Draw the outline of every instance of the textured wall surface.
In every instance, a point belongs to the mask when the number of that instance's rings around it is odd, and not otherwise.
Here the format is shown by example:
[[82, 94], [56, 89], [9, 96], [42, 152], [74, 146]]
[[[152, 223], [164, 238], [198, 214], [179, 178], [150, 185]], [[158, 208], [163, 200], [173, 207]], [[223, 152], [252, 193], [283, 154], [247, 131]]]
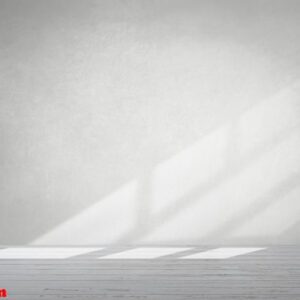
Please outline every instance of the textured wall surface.
[[0, 158], [1, 162], [0, 185], [0, 244], [215, 244], [271, 244], [300, 243], [300, 51], [300, 2], [289, 0], [168, 1], [162, 0], [95, 1], [63, 0], [0, 0]]

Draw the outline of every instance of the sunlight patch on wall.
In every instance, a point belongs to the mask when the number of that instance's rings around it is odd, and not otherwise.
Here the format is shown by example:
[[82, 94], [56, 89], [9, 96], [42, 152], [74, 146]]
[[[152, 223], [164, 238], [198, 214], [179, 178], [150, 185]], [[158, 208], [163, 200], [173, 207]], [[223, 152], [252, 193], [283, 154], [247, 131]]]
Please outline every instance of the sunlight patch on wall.
[[[280, 214], [279, 205], [271, 205], [271, 202], [281, 201], [285, 207], [285, 211], [295, 210], [298, 206], [286, 205], [282, 198], [295, 186], [289, 182], [294, 182], [300, 161], [296, 151], [290, 149], [298, 149], [300, 142], [297, 134], [299, 130], [299, 111], [298, 98], [299, 80], [269, 98], [264, 100], [241, 115], [223, 124], [223, 126], [212, 132], [190, 147], [172, 158], [157, 166], [154, 172], [153, 185], [153, 197], [152, 206], [155, 211], [152, 224], [156, 225], [143, 240], [146, 244], [152, 241], [157, 243], [166, 241], [175, 242], [179, 240], [210, 244], [219, 241], [228, 241], [232, 236], [232, 232], [251, 221], [254, 216], [270, 210], [273, 216]], [[259, 237], [269, 235], [273, 237], [276, 232], [285, 230], [289, 224], [282, 224], [277, 217], [275, 221], [263, 226], [270, 218], [263, 220], [243, 232], [244, 236], [254, 236]], [[270, 195], [274, 189], [280, 191], [270, 199]], [[267, 232], [260, 232], [259, 227], [265, 228]], [[286, 215], [295, 215], [287, 212]], [[297, 219], [293, 217], [292, 223]]]
[[123, 234], [132, 229], [135, 219], [135, 211], [136, 189], [137, 185], [136, 181], [131, 181], [120, 188], [110, 195], [98, 201], [97, 203], [86, 209], [74, 217], [61, 224], [41, 237], [38, 238], [31, 243], [33, 245], [42, 245], [89, 244], [111, 243], [120, 238]]

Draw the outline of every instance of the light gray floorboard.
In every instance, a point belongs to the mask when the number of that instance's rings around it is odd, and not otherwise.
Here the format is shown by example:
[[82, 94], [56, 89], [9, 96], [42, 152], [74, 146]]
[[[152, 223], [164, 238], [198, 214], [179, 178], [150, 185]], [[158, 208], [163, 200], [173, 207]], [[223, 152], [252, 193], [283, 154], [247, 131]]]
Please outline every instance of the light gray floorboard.
[[[81, 255], [77, 257], [65, 259], [0, 259], [0, 288], [7, 288], [9, 295], [8, 299], [31, 300], [42, 299], [47, 300], [72, 299], [76, 300], [93, 299], [134, 299], [167, 300], [197, 299], [220, 300], [266, 299], [295, 300], [300, 300], [300, 246], [283, 246], [281, 247], [269, 247], [265, 250], [227, 259], [215, 260], [185, 260], [174, 257], [145, 260], [130, 260], [126, 259], [116, 260], [101, 260], [97, 259], [103, 251]], [[121, 248], [109, 249], [113, 253], [121, 250]]]

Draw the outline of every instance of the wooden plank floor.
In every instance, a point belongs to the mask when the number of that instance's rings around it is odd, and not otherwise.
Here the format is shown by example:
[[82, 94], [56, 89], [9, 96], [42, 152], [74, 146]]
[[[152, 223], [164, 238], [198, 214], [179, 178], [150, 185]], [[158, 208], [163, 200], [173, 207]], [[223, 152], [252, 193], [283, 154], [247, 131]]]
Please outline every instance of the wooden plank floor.
[[0, 258], [0, 288], [5, 288], [8, 293], [8, 299], [32, 300], [39, 299], [51, 300], [60, 299], [150, 299], [157, 300], [202, 299], [226, 300], [239, 299], [263, 299], [300, 300], [300, 246], [272, 246], [260, 251], [223, 259], [182, 259], [183, 256], [217, 247], [193, 247], [189, 250], [185, 249], [181, 252], [154, 259], [98, 259], [108, 254], [122, 252], [125, 248], [113, 248], [97, 250], [67, 258], [38, 259], [10, 258]]

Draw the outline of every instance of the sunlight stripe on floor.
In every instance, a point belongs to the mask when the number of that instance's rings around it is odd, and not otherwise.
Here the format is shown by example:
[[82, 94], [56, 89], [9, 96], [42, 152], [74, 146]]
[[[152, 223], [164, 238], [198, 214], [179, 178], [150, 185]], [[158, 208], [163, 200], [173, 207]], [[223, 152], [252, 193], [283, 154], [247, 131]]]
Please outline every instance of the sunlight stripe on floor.
[[192, 249], [190, 248], [178, 247], [146, 247], [142, 248], [138, 248], [127, 250], [120, 252], [100, 257], [98, 258], [101, 259], [152, 259], [174, 254], [180, 252]]
[[86, 254], [95, 251], [101, 250], [104, 248], [82, 248], [84, 247], [78, 248], [74, 247], [74, 248], [51, 247], [47, 248], [43, 247], [40, 248], [36, 247], [16, 247], [14, 248], [10, 248], [0, 249], [0, 259], [64, 259], [72, 257], [79, 255]]
[[225, 259], [233, 257], [250, 253], [266, 249], [267, 248], [255, 248], [251, 247], [245, 248], [232, 248], [226, 247], [224, 248], [219, 248], [213, 249], [203, 252], [201, 252], [182, 257], [180, 258], [185, 259]]

